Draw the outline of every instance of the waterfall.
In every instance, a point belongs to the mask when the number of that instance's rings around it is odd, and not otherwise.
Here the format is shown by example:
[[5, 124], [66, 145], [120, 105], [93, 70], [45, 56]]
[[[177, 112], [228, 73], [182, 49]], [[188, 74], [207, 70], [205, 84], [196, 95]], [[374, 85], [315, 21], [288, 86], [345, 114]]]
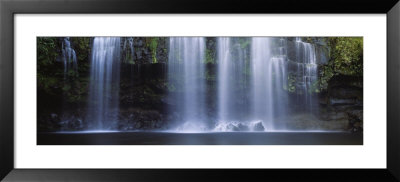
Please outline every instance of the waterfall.
[[229, 73], [232, 67], [232, 64], [230, 52], [230, 38], [218, 38], [218, 47], [217, 51], [218, 55], [218, 106], [218, 118], [219, 122], [226, 122], [228, 119], [230, 112], [229, 113], [230, 99], [229, 101], [230, 96], [230, 92], [229, 92], [232, 86], [231, 84], [230, 77], [231, 76]]
[[[61, 60], [63, 63], [63, 69], [64, 67], [63, 74], [63, 95], [67, 98], [70, 91], [71, 90], [75, 88], [73, 83], [74, 83], [76, 76], [78, 76], [78, 67], [76, 53], [74, 49], [73, 49], [71, 45], [70, 38], [68, 37], [64, 37], [66, 38], [62, 38], [61, 47]], [[67, 112], [63, 112], [62, 116], [62, 120], [60, 123], [62, 131], [68, 129], [68, 126], [71, 122], [71, 118], [67, 116]], [[63, 101], [63, 108], [67, 108], [67, 102]], [[81, 122], [79, 122], [79, 125], [81, 125]], [[64, 89], [64, 88], [69, 88], [65, 90]]]
[[70, 70], [74, 71], [77, 75], [77, 68], [78, 68], [76, 55], [75, 50], [71, 47], [71, 43], [70, 42], [69, 37], [64, 37], [62, 43], [62, 58], [64, 65], [64, 79], [66, 79], [68, 77]]
[[316, 98], [314, 98], [312, 94], [313, 90], [313, 85], [317, 81], [318, 77], [317, 66], [316, 59], [315, 48], [312, 44], [301, 41], [301, 38], [297, 37], [296, 40], [296, 54], [297, 70], [297, 75], [298, 91], [301, 98], [297, 99], [307, 107], [303, 107], [306, 111], [313, 112], [313, 106], [316, 102]]
[[239, 91], [243, 91], [245, 86], [245, 82], [246, 78], [244, 77], [245, 65], [244, 55], [244, 51], [238, 42], [238, 38], [221, 37], [217, 39], [218, 68], [218, 72], [217, 76], [218, 78], [217, 84], [218, 92], [218, 104], [217, 102], [218, 110], [218, 122], [228, 122], [234, 120], [242, 120], [243, 116], [240, 114], [246, 111], [246, 108], [242, 107], [244, 99], [243, 97], [242, 99], [243, 93]]
[[87, 120], [89, 121], [89, 127], [92, 129], [112, 129], [118, 121], [119, 96], [120, 62], [120, 38], [116, 37], [95, 37], [93, 41], [91, 60], [90, 80], [88, 110]]
[[[206, 37], [169, 37], [168, 66], [168, 81], [165, 85], [169, 92], [165, 100], [169, 114], [167, 119], [173, 128], [183, 131], [268, 131], [286, 129], [286, 120], [292, 114], [294, 106], [300, 106], [303, 112], [313, 113], [317, 100], [313, 91], [318, 75], [316, 55], [314, 45], [303, 41], [299, 38], [255, 37], [251, 38], [223, 37], [216, 38], [216, 61], [215, 68], [211, 65], [206, 66]], [[121, 54], [125, 51], [133, 53], [133, 38], [96, 37], [93, 41], [91, 64], [88, 111], [87, 117], [92, 129], [115, 129], [118, 122], [119, 100], [119, 87]], [[216, 80], [207, 81], [205, 71], [215, 72]], [[66, 43], [63, 48], [66, 56], [70, 46]], [[215, 91], [213, 86], [207, 87], [206, 83], [215, 84]]]
[[203, 63], [205, 56], [205, 38], [197, 37], [170, 37], [168, 69], [169, 81], [169, 87], [176, 90], [175, 93], [170, 95], [171, 99], [175, 101], [175, 108], [173, 112], [179, 112], [181, 122], [178, 130], [203, 130], [206, 128], [205, 119], [206, 121], [205, 112], [205, 94], [204, 63]]
[[282, 126], [275, 122], [277, 117], [287, 114], [287, 96], [286, 91], [283, 90], [287, 82], [287, 62], [285, 53], [284, 40], [279, 40], [280, 43], [278, 49], [280, 51], [274, 51], [273, 43], [276, 39], [265, 37], [252, 37], [251, 52], [252, 76], [252, 103], [253, 119], [262, 121], [267, 130], [272, 130], [281, 128]]

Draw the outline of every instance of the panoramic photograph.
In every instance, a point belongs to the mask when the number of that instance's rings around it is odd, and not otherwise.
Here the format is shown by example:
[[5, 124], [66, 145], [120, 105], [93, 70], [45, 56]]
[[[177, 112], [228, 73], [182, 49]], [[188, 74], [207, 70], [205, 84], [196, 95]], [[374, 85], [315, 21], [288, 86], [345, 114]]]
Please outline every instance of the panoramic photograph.
[[363, 145], [363, 37], [167, 37], [112, 37], [37, 37], [37, 145]]

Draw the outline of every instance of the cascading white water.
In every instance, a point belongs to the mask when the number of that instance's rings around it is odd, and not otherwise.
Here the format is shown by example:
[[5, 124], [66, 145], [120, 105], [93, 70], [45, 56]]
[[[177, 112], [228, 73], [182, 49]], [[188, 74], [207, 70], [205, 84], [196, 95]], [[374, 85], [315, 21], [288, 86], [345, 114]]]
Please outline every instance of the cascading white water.
[[119, 96], [120, 64], [120, 37], [95, 37], [93, 43], [91, 61], [90, 80], [88, 108], [88, 113], [87, 120], [89, 120], [89, 129], [112, 129], [118, 120]]
[[70, 37], [64, 37], [62, 43], [62, 58], [64, 65], [64, 79], [66, 79], [68, 75], [70, 70], [75, 71], [73, 72], [77, 73], [78, 66], [77, 63], [77, 59], [75, 51], [71, 46], [71, 44], [69, 38]]
[[[318, 75], [318, 63], [316, 54], [322, 45], [309, 43], [301, 38], [253, 37], [254, 38], [232, 37], [207, 38], [202, 37], [170, 37], [169, 42], [169, 47], [168, 61], [164, 60], [165, 56], [161, 54], [160, 65], [167, 62], [168, 66], [168, 82], [155, 86], [167, 86], [169, 90], [173, 90], [167, 98], [163, 97], [164, 92], [156, 93], [162, 97], [162, 104], [166, 104], [170, 111], [165, 118], [167, 122], [174, 121], [179, 125], [177, 130], [190, 131], [261, 131], [284, 130], [287, 123], [283, 117], [293, 114], [316, 113], [318, 101], [315, 92]], [[102, 130], [115, 129], [119, 121], [119, 89], [121, 60], [133, 61], [134, 49], [134, 42], [137, 47], [137, 53], [147, 49], [134, 41], [141, 38], [96, 37], [92, 41], [89, 91], [86, 121], [89, 129], [98, 129]], [[77, 57], [69, 38], [60, 39], [62, 48], [62, 57], [56, 61], [62, 60], [64, 64], [64, 81], [66, 86], [76, 80], [68, 76], [78, 72]], [[212, 60], [205, 65], [207, 51], [207, 61]], [[164, 44], [158, 48], [164, 50]]]
[[[242, 48], [238, 42], [239, 38], [221, 37], [217, 39], [217, 78], [216, 121], [211, 129], [215, 131], [262, 131], [285, 130], [287, 126], [285, 120], [291, 111], [290, 104], [294, 95], [303, 99], [297, 103], [311, 109], [314, 101], [312, 86], [318, 78], [315, 50], [314, 45], [301, 41], [300, 37], [292, 41], [286, 38], [258, 37], [251, 38], [250, 55], [250, 88], [238, 88], [246, 85], [247, 78], [243, 73], [246, 69], [246, 62], [244, 57], [246, 49]], [[203, 59], [197, 53], [202, 55], [204, 50], [196, 47], [197, 43], [194, 38], [170, 38], [169, 68], [170, 82], [178, 86], [181, 82], [181, 97], [177, 110], [182, 112], [183, 125], [182, 130], [193, 129], [200, 130], [205, 126], [197, 124], [207, 118], [204, 114], [204, 98], [207, 93], [203, 91], [205, 82], [198, 76], [204, 73], [204, 64], [196, 61]], [[180, 75], [183, 79], [174, 82], [171, 75]], [[291, 61], [288, 57], [288, 49], [296, 54]], [[289, 69], [289, 63], [297, 66], [297, 69]], [[289, 85], [288, 79], [293, 79], [291, 75], [296, 75]], [[288, 47], [288, 41], [290, 41], [292, 47]], [[250, 100], [249, 104], [244, 100]], [[289, 93], [293, 94], [290, 98]]]
[[[169, 83], [174, 86], [177, 90], [181, 90], [181, 94], [175, 95], [171, 95], [171, 99], [176, 101], [176, 108], [181, 114], [182, 123], [178, 129], [181, 130], [205, 130], [206, 126], [205, 121], [205, 87], [204, 72], [205, 44], [205, 38], [199, 37], [171, 37], [169, 40], [169, 56], [168, 67]], [[178, 84], [182, 82], [182, 86]]]
[[[63, 63], [63, 69], [64, 67], [63, 74], [64, 81], [63, 83], [63, 93], [66, 97], [69, 93], [69, 89], [65, 90], [64, 89], [65, 88], [71, 88], [71, 82], [72, 80], [72, 83], [76, 76], [80, 76], [78, 74], [78, 63], [76, 53], [74, 49], [73, 49], [71, 45], [70, 38], [68, 37], [64, 37], [66, 38], [62, 38], [61, 47], [61, 60]], [[61, 123], [59, 124], [62, 126], [61, 129], [64, 130], [68, 127], [66, 127], [70, 122], [70, 118], [64, 115], [63, 114]], [[63, 107], [65, 107], [67, 102], [63, 101]]]
[[[298, 38], [292, 41], [285, 38], [257, 37], [246, 39], [251, 40], [250, 53], [250, 69], [248, 73], [248, 77], [243, 74], [246, 70], [245, 50], [240, 44], [239, 38], [222, 37], [217, 39], [216, 103], [215, 120], [211, 122], [206, 109], [206, 98], [210, 93], [206, 90], [205, 67], [205, 62], [206, 43], [205, 38], [197, 37], [170, 37], [169, 42], [168, 73], [168, 89], [175, 90], [169, 94], [169, 109], [178, 116], [174, 118], [178, 125], [177, 129], [183, 131], [205, 131], [210, 129], [214, 131], [267, 131], [285, 129], [285, 125], [278, 122], [280, 117], [287, 116], [290, 110], [287, 86], [290, 73], [295, 75], [296, 94], [311, 111], [312, 103], [316, 100], [311, 93], [314, 82], [318, 79], [315, 49], [313, 45], [302, 41]], [[112, 129], [118, 121], [117, 115], [119, 107], [119, 79], [121, 43], [120, 38], [104, 37], [96, 37], [93, 42], [89, 95], [88, 117], [92, 122], [91, 129]], [[292, 43], [291, 51], [296, 53], [293, 61], [288, 59], [288, 40]], [[133, 54], [133, 42], [126, 38], [123, 48], [130, 48]], [[288, 63], [297, 65], [297, 70], [288, 70]], [[249, 88], [238, 88], [244, 86], [248, 79], [250, 83]]]
[[297, 83], [299, 84], [300, 91], [303, 95], [300, 101], [304, 103], [307, 111], [312, 112], [313, 110], [313, 105], [316, 101], [312, 94], [313, 90], [312, 89], [312, 85], [317, 81], [318, 77], [317, 69], [318, 65], [317, 66], [316, 59], [315, 48], [312, 44], [301, 41], [301, 38], [297, 37], [296, 40], [296, 62], [298, 62], [297, 67], [298, 79]]
[[240, 98], [244, 96], [244, 94], [239, 92], [245, 90], [246, 79], [244, 76], [245, 67], [244, 50], [238, 42], [238, 38], [222, 37], [217, 39], [217, 51], [218, 71], [217, 76], [218, 102], [217, 104], [218, 108], [217, 112], [218, 112], [217, 118], [218, 122], [217, 125], [228, 122], [233, 121], [243, 121], [243, 115], [240, 113], [246, 112], [246, 108], [239, 107], [243, 105], [244, 98]]
[[218, 108], [218, 118], [219, 122], [226, 122], [228, 119], [230, 113], [229, 110], [229, 106], [232, 106], [229, 102], [230, 96], [230, 88], [232, 83], [230, 79], [230, 71], [232, 68], [232, 63], [230, 51], [230, 38], [225, 37], [223, 38], [218, 38], [218, 47], [217, 51], [218, 57]]
[[278, 53], [274, 54], [272, 43], [275, 39], [266, 37], [252, 37], [251, 52], [252, 78], [252, 103], [253, 119], [262, 121], [267, 130], [272, 130], [281, 128], [282, 126], [275, 122], [275, 119], [280, 116], [285, 115], [287, 106], [286, 92], [283, 89], [287, 82], [287, 64], [283, 42], [285, 41], [280, 41], [280, 45]]

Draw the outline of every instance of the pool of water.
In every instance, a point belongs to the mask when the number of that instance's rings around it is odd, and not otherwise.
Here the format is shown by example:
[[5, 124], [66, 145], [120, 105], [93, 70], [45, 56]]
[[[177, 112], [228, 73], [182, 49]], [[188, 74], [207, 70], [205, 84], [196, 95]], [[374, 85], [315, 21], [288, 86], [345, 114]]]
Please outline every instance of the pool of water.
[[320, 132], [316, 131], [312, 132], [215, 132], [193, 133], [163, 132], [106, 132], [99, 131], [95, 132], [68, 132], [38, 133], [37, 136], [37, 144], [40, 145], [363, 145], [363, 133], [334, 132]]

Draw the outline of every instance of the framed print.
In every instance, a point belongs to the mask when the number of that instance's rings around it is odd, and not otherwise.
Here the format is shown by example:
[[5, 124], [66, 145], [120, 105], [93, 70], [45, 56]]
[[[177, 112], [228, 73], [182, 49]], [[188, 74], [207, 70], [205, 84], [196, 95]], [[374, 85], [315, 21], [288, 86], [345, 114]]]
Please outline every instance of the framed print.
[[353, 3], [338, 1], [328, 8], [319, 2], [251, 1], [247, 3], [234, 2], [227, 6], [222, 2], [161, 2], [117, 1], [102, 0], [98, 2], [57, 1], [1, 2], [1, 126], [1, 176], [5, 181], [34, 180], [61, 180], [146, 181], [170, 179], [174, 181], [194, 178], [204, 181], [210, 176], [228, 176], [246, 179], [268, 176], [273, 181], [285, 181], [295, 178], [302, 181], [339, 180], [362, 181], [368, 179], [378, 181], [399, 181], [397, 94], [398, 90], [399, 8], [398, 1]]

